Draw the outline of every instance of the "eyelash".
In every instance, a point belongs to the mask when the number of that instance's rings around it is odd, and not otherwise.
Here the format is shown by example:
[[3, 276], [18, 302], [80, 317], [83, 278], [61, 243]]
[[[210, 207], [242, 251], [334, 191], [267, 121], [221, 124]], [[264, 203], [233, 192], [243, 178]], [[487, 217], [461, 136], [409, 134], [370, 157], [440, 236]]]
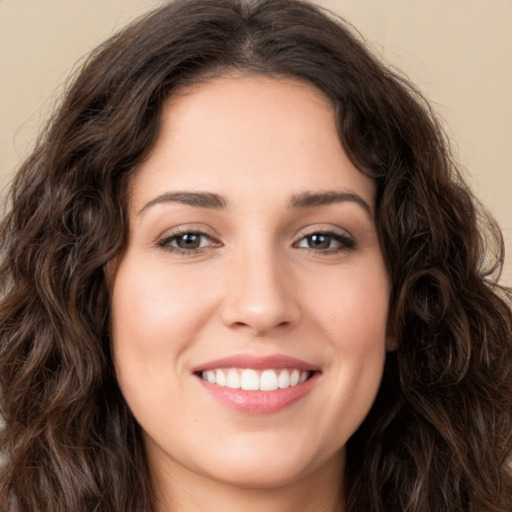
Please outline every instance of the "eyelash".
[[[356, 240], [351, 236], [346, 233], [342, 233], [331, 231], [320, 230], [307, 233], [302, 233], [298, 241], [293, 243], [293, 247], [297, 248], [301, 248], [313, 253], [326, 256], [351, 250], [356, 248]], [[177, 254], [185, 256], [192, 255], [202, 252], [205, 248], [212, 247], [220, 247], [222, 244], [209, 235], [200, 231], [183, 229], [175, 231], [174, 233], [159, 240], [156, 245], [164, 250]], [[208, 245], [191, 248], [181, 248], [170, 244], [175, 243], [181, 238], [185, 238], [187, 236], [193, 236], [211, 241]], [[311, 241], [315, 237], [327, 237], [329, 245], [333, 241], [337, 243], [339, 247], [328, 247], [319, 250], [312, 247], [300, 247], [300, 243], [304, 241]]]
[[186, 236], [195, 236], [208, 239], [212, 244], [208, 246], [218, 247], [222, 245], [221, 243], [216, 241], [206, 233], [199, 231], [187, 229], [180, 229], [168, 236], [166, 236], [157, 242], [158, 247], [173, 253], [185, 256], [195, 254], [201, 252], [205, 247], [200, 247], [188, 249], [186, 248], [182, 248], [171, 245], [174, 242]]
[[356, 241], [353, 237], [346, 233], [341, 233], [334, 231], [319, 230], [307, 233], [302, 233], [300, 239], [292, 245], [298, 248], [300, 242], [310, 240], [314, 237], [325, 237], [329, 239], [329, 244], [333, 241], [337, 243], [338, 247], [330, 247], [320, 250], [310, 247], [303, 247], [303, 248], [316, 254], [328, 256], [330, 255], [348, 251], [356, 248]]

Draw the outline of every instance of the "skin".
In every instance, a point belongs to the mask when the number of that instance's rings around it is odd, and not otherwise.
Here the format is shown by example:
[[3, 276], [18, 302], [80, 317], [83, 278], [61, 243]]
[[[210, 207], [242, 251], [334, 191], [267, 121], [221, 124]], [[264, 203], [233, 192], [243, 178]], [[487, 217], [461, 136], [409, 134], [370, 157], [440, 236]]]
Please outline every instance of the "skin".
[[[339, 491], [343, 473], [346, 442], [362, 422], [374, 400], [380, 383], [386, 350], [389, 282], [374, 222], [375, 184], [352, 165], [338, 140], [332, 106], [313, 86], [291, 80], [251, 76], [225, 76], [185, 89], [166, 102], [158, 142], [135, 173], [129, 187], [130, 234], [127, 249], [119, 261], [113, 285], [113, 350], [118, 381], [126, 400], [142, 429], [151, 474], [163, 510], [186, 511], [333, 511], [343, 509]], [[212, 397], [192, 370], [210, 361], [240, 353], [261, 356], [281, 354], [305, 360], [321, 369], [309, 393], [288, 407], [271, 414], [252, 414], [236, 410]], [[185, 192], [219, 194], [223, 205], [191, 205], [170, 194]], [[297, 205], [299, 197], [326, 192], [316, 205]], [[183, 248], [183, 233], [198, 233], [194, 249]], [[319, 246], [311, 236], [321, 234]]]

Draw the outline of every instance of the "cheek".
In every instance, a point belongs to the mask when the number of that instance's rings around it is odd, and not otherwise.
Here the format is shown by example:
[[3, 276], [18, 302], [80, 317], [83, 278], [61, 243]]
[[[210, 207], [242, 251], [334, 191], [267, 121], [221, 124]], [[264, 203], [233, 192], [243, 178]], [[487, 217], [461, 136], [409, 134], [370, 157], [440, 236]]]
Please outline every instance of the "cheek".
[[[338, 431], [342, 442], [346, 442], [346, 434], [351, 435], [355, 429], [364, 419], [374, 401], [380, 385], [386, 353], [386, 345], [389, 297], [389, 284], [383, 267], [378, 261], [359, 272], [344, 272], [339, 280], [324, 281], [323, 293], [313, 293], [308, 301], [314, 309], [310, 316], [317, 320], [316, 329], [320, 326], [331, 354], [329, 371], [333, 377], [330, 398], [332, 411], [338, 411], [334, 416], [326, 417], [326, 421], [342, 421], [351, 426], [350, 431]], [[337, 428], [332, 425], [333, 431]]]
[[141, 350], [149, 357], [154, 351], [176, 349], [187, 340], [182, 335], [184, 331], [198, 329], [205, 315], [201, 314], [206, 306], [204, 282], [200, 279], [191, 279], [188, 274], [170, 271], [161, 263], [138, 265], [136, 261], [125, 261], [117, 274], [114, 286], [112, 301], [113, 329], [114, 339], [122, 340], [123, 347], [128, 345]]
[[112, 295], [112, 324], [113, 356], [117, 377], [121, 388], [127, 400], [150, 401], [156, 389], [164, 390], [171, 385], [169, 377], [176, 371], [179, 354], [183, 351], [187, 338], [184, 331], [192, 328], [189, 319], [194, 311], [198, 309], [197, 298], [189, 287], [169, 278], [169, 274], [155, 265], [142, 262], [127, 255], [119, 268], [114, 283]]
[[215, 309], [219, 287], [219, 276], [212, 272], [205, 272], [198, 268], [193, 272], [187, 267], [179, 271], [169, 268], [161, 258], [141, 257], [128, 252], [117, 270], [112, 293], [112, 336], [113, 356], [118, 383], [132, 411], [137, 417], [141, 411], [150, 411], [152, 416], [163, 416], [157, 421], [164, 421], [165, 414], [159, 401], [164, 396], [166, 406], [178, 407], [174, 402], [178, 396], [186, 396], [189, 390], [182, 387], [189, 370], [185, 364], [188, 351], [196, 343]]
[[365, 265], [351, 269], [340, 268], [338, 273], [332, 272], [323, 276], [318, 274], [309, 278], [310, 282], [304, 286], [302, 290], [308, 290], [308, 296], [305, 302], [313, 309], [311, 317], [317, 319], [330, 334], [330, 339], [335, 341], [340, 350], [353, 350], [369, 348], [375, 344], [380, 344], [385, 340], [388, 316], [390, 287], [386, 272], [380, 259], [376, 258]]

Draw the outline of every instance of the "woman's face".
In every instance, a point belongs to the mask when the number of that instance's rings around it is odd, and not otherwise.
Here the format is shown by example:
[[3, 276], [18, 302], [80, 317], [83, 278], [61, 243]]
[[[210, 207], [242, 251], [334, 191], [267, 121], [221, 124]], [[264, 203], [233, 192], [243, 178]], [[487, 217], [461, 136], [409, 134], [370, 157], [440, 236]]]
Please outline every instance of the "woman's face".
[[113, 287], [113, 353], [118, 380], [127, 403], [141, 427], [150, 466], [155, 475], [191, 476], [249, 487], [272, 487], [342, 472], [345, 444], [363, 420], [374, 401], [381, 379], [385, 354], [389, 282], [375, 226], [375, 184], [353, 166], [339, 142], [332, 106], [314, 87], [287, 79], [242, 76], [221, 78], [187, 88], [166, 103], [158, 143], [135, 173], [129, 187], [130, 233], [126, 252], [121, 256]]

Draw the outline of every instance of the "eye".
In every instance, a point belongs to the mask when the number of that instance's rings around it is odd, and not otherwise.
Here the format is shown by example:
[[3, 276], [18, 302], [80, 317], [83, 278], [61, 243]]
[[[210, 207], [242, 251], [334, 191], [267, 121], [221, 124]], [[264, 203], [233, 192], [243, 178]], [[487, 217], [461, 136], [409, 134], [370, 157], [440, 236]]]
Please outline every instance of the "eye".
[[210, 236], [205, 233], [193, 231], [181, 231], [165, 237], [157, 242], [157, 246], [169, 251], [184, 254], [197, 252], [204, 248], [212, 246], [219, 246], [220, 244], [214, 241]]
[[348, 235], [334, 232], [315, 232], [303, 236], [299, 241], [294, 244], [294, 247], [306, 249], [329, 254], [343, 251], [354, 248], [356, 244], [354, 239]]

